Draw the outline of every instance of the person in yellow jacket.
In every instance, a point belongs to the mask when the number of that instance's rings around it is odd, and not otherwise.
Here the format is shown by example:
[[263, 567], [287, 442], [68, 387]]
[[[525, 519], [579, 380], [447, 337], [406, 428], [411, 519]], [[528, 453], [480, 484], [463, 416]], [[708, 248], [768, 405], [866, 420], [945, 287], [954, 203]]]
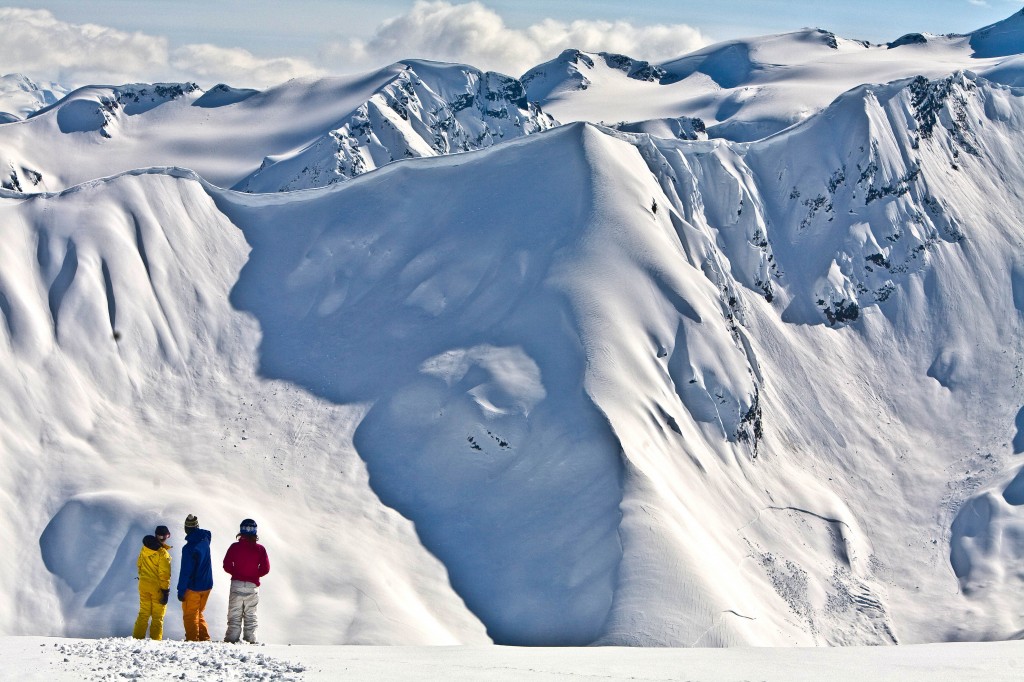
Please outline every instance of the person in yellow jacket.
[[158, 526], [154, 535], [147, 535], [143, 540], [143, 546], [137, 559], [140, 602], [139, 611], [132, 635], [137, 639], [144, 639], [148, 627], [151, 640], [161, 640], [163, 636], [163, 622], [167, 607], [171, 569], [170, 547], [165, 542], [171, 535], [166, 526]]

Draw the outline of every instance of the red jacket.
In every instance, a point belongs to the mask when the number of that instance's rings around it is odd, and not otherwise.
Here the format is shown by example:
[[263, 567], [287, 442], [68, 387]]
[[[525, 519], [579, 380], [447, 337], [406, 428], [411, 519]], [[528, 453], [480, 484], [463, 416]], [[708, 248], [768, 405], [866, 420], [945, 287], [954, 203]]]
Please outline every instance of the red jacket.
[[265, 548], [257, 542], [241, 539], [230, 546], [224, 558], [223, 567], [226, 572], [230, 574], [233, 580], [237, 580], [251, 582], [259, 586], [261, 577], [265, 576], [270, 570], [269, 559]]

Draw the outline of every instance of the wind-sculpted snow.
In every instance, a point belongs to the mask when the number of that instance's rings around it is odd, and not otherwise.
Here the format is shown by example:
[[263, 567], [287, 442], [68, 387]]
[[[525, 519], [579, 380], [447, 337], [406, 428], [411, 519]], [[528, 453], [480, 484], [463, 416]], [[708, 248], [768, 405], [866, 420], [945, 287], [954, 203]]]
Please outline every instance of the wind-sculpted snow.
[[[102, 179], [107, 158], [68, 170], [33, 140], [57, 139], [124, 151], [150, 135], [164, 145], [155, 122], [185, 115], [243, 122], [270, 107], [306, 115], [266, 137], [290, 161], [315, 149], [325, 130], [343, 130], [359, 107], [375, 97], [409, 126], [392, 143], [431, 139], [420, 123], [455, 120], [443, 142], [454, 152], [484, 111], [524, 112], [519, 81], [446, 66], [418, 65], [343, 81], [295, 83], [263, 93], [196, 91], [117, 107], [98, 129], [61, 133], [57, 111], [85, 129], [99, 93], [84, 91], [29, 120], [0, 126], [0, 139], [19, 142], [10, 188], [0, 191], [0, 388], [1, 528], [16, 550], [0, 556], [0, 633], [127, 635], [134, 613], [134, 554], [146, 529], [197, 513], [222, 553], [243, 517], [257, 518], [274, 566], [263, 587], [260, 634], [270, 642], [728, 645], [902, 643], [1020, 637], [1023, 600], [1017, 563], [1024, 552], [1024, 341], [1024, 192], [1024, 90], [961, 70], [855, 87], [806, 121], [752, 143], [700, 139], [695, 121], [661, 114], [611, 128], [582, 124], [500, 134], [476, 152], [397, 160], [328, 187], [257, 195], [223, 190], [254, 171], [254, 152], [229, 136], [222, 159], [191, 150], [203, 169], [139, 169]], [[819, 32], [802, 32], [816, 53], [856, 55], [873, 49]], [[226, 595], [226, 577], [218, 575], [208, 613], [217, 638]], [[751, 61], [791, 47], [793, 36], [751, 48]], [[597, 61], [592, 74], [657, 87]], [[928, 42], [880, 49], [889, 54], [935, 48]], [[77, 175], [85, 181], [57, 193], [40, 193]], [[167, 635], [182, 633], [173, 603]], [[450, 107], [473, 87], [472, 105]]]
[[[271, 641], [455, 643], [488, 641], [482, 627], [451, 591], [444, 568], [420, 548], [410, 525], [379, 502], [366, 485], [366, 473], [350, 441], [366, 407], [330, 405], [286, 384], [262, 380], [254, 374], [259, 331], [253, 320], [229, 307], [228, 296], [248, 253], [243, 236], [217, 209], [204, 185], [188, 172], [154, 170], [79, 186], [58, 195], [8, 196], [0, 204], [4, 236], [0, 250], [4, 356], [0, 378], [5, 417], [2, 431], [4, 532], [14, 548], [0, 562], [7, 607], [0, 616], [2, 631], [104, 636], [129, 634], [137, 597], [134, 576], [140, 536], [159, 523], [172, 527], [176, 575], [183, 515], [194, 512], [213, 533], [213, 554], [225, 552], [242, 517], [255, 517], [273, 556], [274, 575], [266, 579], [261, 632]], [[212, 630], [218, 634], [228, 591], [220, 577], [208, 611]], [[173, 606], [165, 624], [168, 637], [182, 637], [181, 619]]]
[[[294, 381], [333, 401], [373, 403], [353, 439], [368, 467], [371, 485], [384, 502], [414, 521], [424, 546], [446, 563], [453, 584], [496, 641], [520, 644], [586, 644], [600, 637], [611, 603], [621, 551], [618, 530], [623, 476], [617, 441], [582, 386], [587, 352], [577, 335], [577, 312], [560, 282], [567, 258], [557, 254], [573, 250], [593, 200], [589, 168], [575, 144], [580, 131], [566, 131], [545, 144], [503, 150], [494, 160], [472, 159], [435, 166], [393, 168], [340, 194], [270, 206], [254, 201], [252, 210], [225, 208], [240, 225], [263, 225], [245, 230], [253, 251], [231, 298], [235, 305], [254, 314], [264, 331], [260, 369], [265, 375]], [[288, 253], [281, 253], [283, 221], [300, 226], [290, 232]], [[438, 186], [448, 187], [442, 202], [434, 195]], [[457, 181], [468, 174], [476, 178], [469, 187]]]

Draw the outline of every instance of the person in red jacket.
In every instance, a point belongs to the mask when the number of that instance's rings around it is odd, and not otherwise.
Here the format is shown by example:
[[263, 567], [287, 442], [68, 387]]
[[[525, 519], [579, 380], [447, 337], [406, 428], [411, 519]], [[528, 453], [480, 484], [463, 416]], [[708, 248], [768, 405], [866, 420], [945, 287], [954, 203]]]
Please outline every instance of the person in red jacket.
[[237, 541], [229, 547], [224, 559], [223, 568], [231, 577], [231, 582], [228, 606], [227, 627], [225, 637], [226, 642], [237, 643], [241, 634], [246, 642], [257, 644], [256, 637], [260, 579], [270, 571], [269, 559], [265, 548], [258, 543], [257, 524], [253, 519], [244, 519], [241, 523]]

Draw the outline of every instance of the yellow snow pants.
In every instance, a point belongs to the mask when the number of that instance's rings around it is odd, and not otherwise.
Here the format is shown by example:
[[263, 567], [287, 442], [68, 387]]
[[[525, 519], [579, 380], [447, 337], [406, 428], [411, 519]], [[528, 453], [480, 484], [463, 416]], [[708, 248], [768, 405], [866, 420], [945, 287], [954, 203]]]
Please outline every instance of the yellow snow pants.
[[139, 581], [140, 604], [139, 611], [133, 632], [133, 637], [137, 639], [144, 639], [148, 627], [151, 640], [161, 640], [163, 635], [163, 622], [167, 608], [166, 604], [160, 604], [161, 590], [157, 583], [146, 581]]

